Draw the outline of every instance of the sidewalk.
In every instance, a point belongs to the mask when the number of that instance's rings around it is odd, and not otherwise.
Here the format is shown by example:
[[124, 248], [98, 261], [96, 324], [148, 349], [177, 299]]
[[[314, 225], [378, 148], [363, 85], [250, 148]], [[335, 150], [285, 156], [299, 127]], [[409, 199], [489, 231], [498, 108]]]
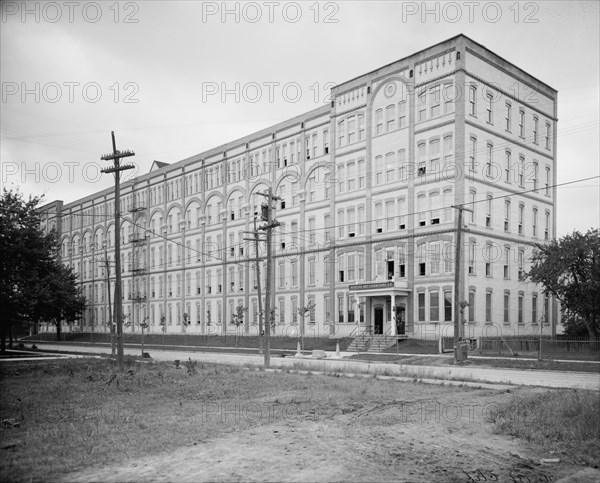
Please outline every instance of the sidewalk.
[[[271, 356], [271, 368], [298, 368], [321, 371], [330, 371], [412, 377], [422, 379], [460, 380], [501, 384], [581, 389], [600, 391], [600, 374], [594, 373], [535, 370], [503, 369], [451, 366], [416, 366], [397, 364], [373, 363], [342, 358], [354, 353], [342, 352], [340, 358], [335, 358], [335, 352], [326, 352], [326, 359], [313, 359], [308, 356], [301, 357], [283, 357], [275, 355]], [[154, 360], [163, 361], [186, 360], [190, 359], [205, 362], [262, 367], [264, 360], [257, 354], [239, 354], [177, 350], [162, 350], [154, 348], [148, 350]], [[110, 347], [95, 347], [83, 345], [43, 343], [39, 342], [38, 346], [48, 350], [81, 352], [92, 354], [110, 354]], [[140, 355], [140, 348], [124, 347], [125, 355]]]

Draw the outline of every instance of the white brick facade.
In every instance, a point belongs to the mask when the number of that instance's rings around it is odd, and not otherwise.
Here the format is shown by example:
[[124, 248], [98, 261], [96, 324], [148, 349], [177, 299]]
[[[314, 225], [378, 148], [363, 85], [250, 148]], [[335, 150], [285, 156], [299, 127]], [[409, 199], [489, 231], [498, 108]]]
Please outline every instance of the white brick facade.
[[[545, 300], [541, 288], [519, 280], [519, 272], [528, 269], [527, 258], [535, 244], [555, 236], [557, 91], [461, 35], [332, 88], [332, 103], [254, 134], [168, 166], [155, 165], [150, 173], [122, 183], [122, 250], [124, 313], [131, 332], [146, 318], [152, 332], [211, 334], [236, 333], [231, 314], [240, 303], [249, 309], [242, 333], [257, 334], [257, 295], [254, 282], [254, 244], [244, 240], [263, 199], [254, 194], [271, 186], [281, 198], [274, 216], [282, 225], [275, 232], [274, 304], [277, 309], [276, 335], [295, 335], [300, 321], [296, 310], [313, 300], [317, 309], [305, 319], [307, 336], [351, 333], [357, 326], [392, 333], [399, 329], [414, 337], [453, 335], [454, 246], [456, 223], [454, 205], [466, 204], [465, 221], [460, 299], [471, 303], [464, 311], [466, 336], [537, 333], [543, 317], [547, 333], [556, 329], [556, 304]], [[104, 267], [104, 242], [109, 259], [114, 259], [113, 190], [104, 190], [67, 205], [53, 204], [47, 211], [61, 210], [62, 260], [77, 269], [89, 305], [81, 330], [107, 331], [108, 307]], [[405, 324], [392, 324], [394, 305]]]

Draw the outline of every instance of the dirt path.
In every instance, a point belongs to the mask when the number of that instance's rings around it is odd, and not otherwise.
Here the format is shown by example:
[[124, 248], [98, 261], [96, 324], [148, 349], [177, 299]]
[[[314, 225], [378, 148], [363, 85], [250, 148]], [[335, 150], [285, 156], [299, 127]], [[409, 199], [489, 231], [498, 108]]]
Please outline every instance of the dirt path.
[[[516, 440], [494, 435], [482, 408], [497, 401], [497, 396], [488, 391], [464, 391], [444, 400], [402, 401], [383, 401], [375, 406], [353, 403], [350, 394], [348, 400], [310, 414], [287, 415], [263, 414], [260, 425], [247, 430], [225, 434], [209, 441], [198, 441], [192, 446], [167, 448], [162, 454], [125, 462], [116, 466], [91, 468], [67, 475], [62, 481], [85, 482], [108, 481], [205, 482], [278, 481], [323, 482], [340, 481], [467, 482], [471, 481], [528, 482], [555, 482], [582, 469], [563, 455], [552, 455]], [[540, 458], [558, 458], [562, 461], [551, 466], [540, 464]], [[217, 418], [235, 418], [241, 415], [230, 412], [210, 415]]]

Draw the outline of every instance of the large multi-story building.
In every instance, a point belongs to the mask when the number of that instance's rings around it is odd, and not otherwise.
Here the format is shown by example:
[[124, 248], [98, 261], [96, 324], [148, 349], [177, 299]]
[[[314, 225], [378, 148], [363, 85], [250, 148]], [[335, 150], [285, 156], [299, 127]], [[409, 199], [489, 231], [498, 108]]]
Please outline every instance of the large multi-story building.
[[[122, 266], [125, 326], [138, 331], [140, 321], [147, 321], [151, 332], [214, 334], [258, 333], [258, 297], [254, 242], [247, 241], [264, 198], [256, 193], [271, 190], [279, 197], [273, 215], [281, 225], [274, 230], [273, 298], [276, 335], [295, 334], [301, 323], [307, 336], [347, 335], [354, 330], [422, 337], [453, 334], [454, 300], [454, 257], [457, 228], [457, 205], [465, 207], [459, 294], [465, 336], [522, 334], [554, 331], [557, 319], [556, 303], [544, 295], [540, 287], [521, 279], [534, 245], [555, 237], [557, 91], [462, 34], [332, 88], [331, 103], [256, 133], [173, 164], [155, 162], [148, 173], [122, 183]], [[45, 206], [47, 226], [55, 226], [60, 233], [62, 261], [78, 271], [88, 306], [79, 330], [108, 331], [107, 267], [114, 267], [114, 191], [109, 188], [65, 205], [58, 201]], [[239, 305], [249, 309], [242, 329], [230, 322]], [[264, 290], [265, 244], [260, 242], [261, 278]], [[313, 305], [303, 317], [297, 309]]]

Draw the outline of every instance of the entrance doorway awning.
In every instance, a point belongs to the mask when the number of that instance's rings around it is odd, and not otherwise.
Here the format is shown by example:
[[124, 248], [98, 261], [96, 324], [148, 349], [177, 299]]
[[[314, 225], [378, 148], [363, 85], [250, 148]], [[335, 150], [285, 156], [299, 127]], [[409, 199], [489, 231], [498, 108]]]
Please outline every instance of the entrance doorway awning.
[[[391, 319], [386, 322], [390, 324], [389, 332], [393, 337], [400, 333], [404, 334], [404, 327], [405, 322], [404, 317], [408, 297], [411, 291], [406, 281], [400, 281], [393, 279], [382, 282], [374, 282], [358, 284], [349, 286], [349, 290], [353, 295], [358, 305], [360, 305], [359, 300], [364, 297], [366, 299], [388, 298], [392, 308], [396, 307], [397, 309], [392, 310]], [[367, 315], [367, 325], [373, 327], [383, 334], [383, 326], [384, 322], [383, 313], [383, 309], [379, 312], [375, 311], [373, 314]], [[372, 315], [374, 320], [369, 320]]]

